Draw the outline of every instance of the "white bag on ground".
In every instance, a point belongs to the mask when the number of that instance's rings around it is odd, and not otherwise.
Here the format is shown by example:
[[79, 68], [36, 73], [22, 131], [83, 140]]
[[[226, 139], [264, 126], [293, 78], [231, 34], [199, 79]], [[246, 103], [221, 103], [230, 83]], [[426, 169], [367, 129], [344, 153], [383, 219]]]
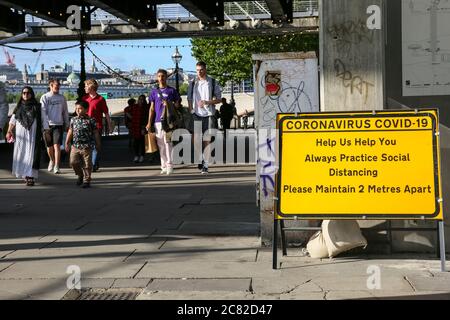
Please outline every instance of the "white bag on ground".
[[307, 244], [307, 251], [312, 258], [324, 258], [328, 257], [328, 249], [324, 239], [322, 231], [318, 231], [310, 238]]
[[323, 236], [328, 249], [329, 257], [334, 257], [339, 254], [357, 247], [367, 247], [367, 241], [362, 234], [359, 226], [356, 220], [324, 220], [322, 226]]
[[322, 224], [322, 230], [313, 235], [308, 242], [307, 247], [308, 252], [312, 258], [317, 258], [334, 257], [344, 252], [357, 247], [367, 247], [367, 241], [362, 234], [357, 221], [353, 220], [324, 220]]

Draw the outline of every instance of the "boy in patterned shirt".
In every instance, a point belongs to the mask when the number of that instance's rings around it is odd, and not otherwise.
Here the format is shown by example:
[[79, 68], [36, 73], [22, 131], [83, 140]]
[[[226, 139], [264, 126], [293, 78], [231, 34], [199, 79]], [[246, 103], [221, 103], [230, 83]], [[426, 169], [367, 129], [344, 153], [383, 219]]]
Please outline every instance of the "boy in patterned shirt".
[[[85, 101], [78, 101], [75, 105], [75, 111], [77, 116], [71, 119], [69, 129], [66, 140], [65, 147], [66, 151], [71, 152], [70, 159], [70, 164], [78, 177], [77, 185], [86, 188], [90, 187], [92, 168], [92, 152], [94, 147], [98, 150], [100, 150], [100, 137], [95, 120], [87, 115], [87, 111], [89, 107], [88, 103]], [[72, 144], [71, 149], [70, 144]]]

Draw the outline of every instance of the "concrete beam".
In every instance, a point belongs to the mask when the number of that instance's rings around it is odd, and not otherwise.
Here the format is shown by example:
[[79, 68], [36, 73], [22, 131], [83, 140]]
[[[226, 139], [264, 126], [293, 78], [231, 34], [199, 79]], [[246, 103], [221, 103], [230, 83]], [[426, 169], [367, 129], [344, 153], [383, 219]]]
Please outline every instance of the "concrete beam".
[[293, 18], [293, 1], [291, 0], [265, 0], [266, 3], [269, 8], [269, 10], [271, 13], [271, 17], [273, 21], [282, 22], [291, 22]]
[[177, 2], [197, 18], [204, 23], [208, 25], [223, 26], [224, 24], [224, 1], [222, 0], [209, 1], [191, 0], [180, 0]]
[[[54, 0], [42, 0], [38, 1], [20, 0], [0, 0], [0, 5], [4, 6], [28, 13], [34, 16], [48, 21], [56, 24], [60, 26], [66, 26], [66, 21], [68, 16], [66, 12], [68, 6], [66, 2]], [[70, 3], [72, 4], [79, 5], [80, 1], [75, 0]]]
[[25, 15], [17, 12], [12, 12], [8, 7], [0, 5], [0, 30], [16, 34], [25, 32]]
[[[318, 33], [319, 21], [318, 17], [297, 18], [290, 24], [285, 24], [280, 27], [269, 20], [264, 20], [260, 28], [256, 29], [252, 28], [251, 21], [241, 21], [238, 29], [232, 29], [228, 22], [222, 27], [211, 28], [207, 30], [200, 30], [198, 23], [190, 23], [186, 22], [170, 24], [165, 32], [162, 32], [157, 29], [138, 29], [132, 25], [116, 23], [111, 25], [111, 29], [110, 33], [106, 34], [102, 32], [102, 28], [100, 24], [93, 24], [90, 31], [86, 33], [86, 40], [114, 40], [137, 39], [183, 38], [235, 35], [253, 35], [257, 36], [266, 35], [283, 35], [287, 33], [309, 32]], [[41, 25], [37, 24], [29, 24], [33, 31], [33, 35], [20, 42], [42, 42], [65, 41], [78, 41], [79, 37], [77, 33], [62, 27], [48, 24]], [[0, 32], [0, 39], [12, 36], [4, 32]]]
[[139, 29], [150, 28], [155, 28], [157, 24], [157, 10], [156, 1], [139, 0], [129, 1], [100, 0], [99, 0], [85, 0], [85, 2], [103, 10], [125, 21]]

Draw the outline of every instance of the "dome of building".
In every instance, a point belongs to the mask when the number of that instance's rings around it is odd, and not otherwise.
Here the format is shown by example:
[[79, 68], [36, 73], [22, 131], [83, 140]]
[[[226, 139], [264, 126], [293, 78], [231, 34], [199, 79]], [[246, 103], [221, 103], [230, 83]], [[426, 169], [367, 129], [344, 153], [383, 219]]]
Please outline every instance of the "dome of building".
[[80, 79], [78, 75], [73, 72], [72, 73], [71, 72], [67, 78], [67, 82], [71, 85], [78, 85], [80, 83]]

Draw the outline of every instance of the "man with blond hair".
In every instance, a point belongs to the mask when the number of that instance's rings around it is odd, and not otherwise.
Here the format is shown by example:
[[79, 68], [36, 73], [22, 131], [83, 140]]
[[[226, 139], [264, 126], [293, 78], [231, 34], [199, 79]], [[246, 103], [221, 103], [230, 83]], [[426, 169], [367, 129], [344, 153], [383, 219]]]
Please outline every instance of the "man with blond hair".
[[[112, 130], [111, 121], [108, 108], [105, 99], [97, 93], [99, 85], [95, 79], [89, 79], [84, 82], [85, 84], [85, 89], [86, 95], [81, 99], [85, 101], [89, 104], [89, 108], [87, 113], [89, 117], [91, 117], [95, 119], [99, 133], [103, 133], [103, 114], [105, 115], [107, 126], [110, 133]], [[99, 157], [98, 150], [94, 149], [92, 158], [93, 164], [93, 170], [94, 172], [98, 171], [99, 167]]]

